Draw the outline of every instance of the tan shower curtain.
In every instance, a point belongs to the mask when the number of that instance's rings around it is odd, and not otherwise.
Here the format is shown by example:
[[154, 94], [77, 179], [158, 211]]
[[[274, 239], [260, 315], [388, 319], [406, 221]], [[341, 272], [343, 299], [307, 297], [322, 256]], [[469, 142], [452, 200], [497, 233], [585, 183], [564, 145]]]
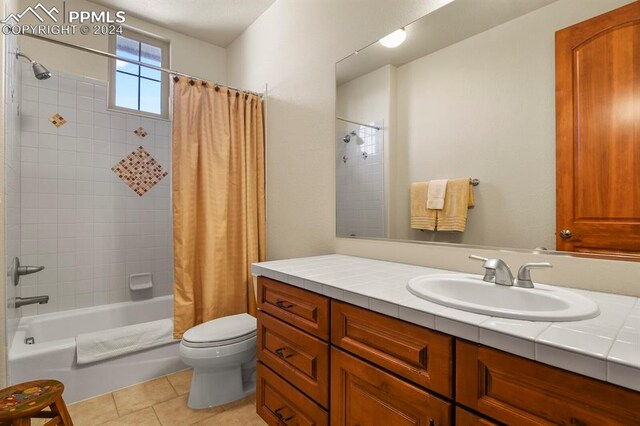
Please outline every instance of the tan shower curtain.
[[201, 82], [180, 78], [174, 84], [172, 161], [173, 181], [174, 265], [174, 337], [179, 339], [186, 330], [205, 321], [229, 315], [246, 312], [255, 315], [256, 305], [254, 286], [251, 274], [251, 263], [265, 260], [265, 189], [263, 108], [261, 99], [255, 95], [247, 95]]

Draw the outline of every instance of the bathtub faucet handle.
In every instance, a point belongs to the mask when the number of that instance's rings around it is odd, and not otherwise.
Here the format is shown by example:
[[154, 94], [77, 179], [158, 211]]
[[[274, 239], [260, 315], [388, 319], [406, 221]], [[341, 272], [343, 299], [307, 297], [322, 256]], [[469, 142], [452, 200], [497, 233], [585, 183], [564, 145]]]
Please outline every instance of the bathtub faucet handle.
[[14, 257], [13, 262], [11, 268], [11, 273], [13, 280], [14, 286], [18, 286], [20, 276], [32, 274], [41, 271], [46, 268], [43, 266], [21, 266], [20, 261], [18, 257]]

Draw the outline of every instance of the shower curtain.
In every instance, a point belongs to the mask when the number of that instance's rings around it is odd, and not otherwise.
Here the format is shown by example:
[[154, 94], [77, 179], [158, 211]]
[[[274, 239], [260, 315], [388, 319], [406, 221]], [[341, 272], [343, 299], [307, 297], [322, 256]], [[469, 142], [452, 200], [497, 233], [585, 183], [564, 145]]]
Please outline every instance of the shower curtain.
[[263, 102], [257, 95], [240, 93], [210, 84], [182, 78], [174, 78], [172, 164], [173, 180], [172, 184], [174, 237], [174, 338], [179, 339], [186, 330], [202, 322], [229, 315], [247, 312], [255, 315], [256, 301], [250, 263], [265, 260], [265, 188]]

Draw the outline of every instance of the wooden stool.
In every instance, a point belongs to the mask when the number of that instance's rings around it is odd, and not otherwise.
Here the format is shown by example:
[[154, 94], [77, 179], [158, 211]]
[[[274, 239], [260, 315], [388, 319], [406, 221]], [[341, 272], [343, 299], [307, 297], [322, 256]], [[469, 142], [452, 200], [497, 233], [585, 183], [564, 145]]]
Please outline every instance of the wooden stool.
[[[44, 426], [52, 426], [57, 425], [72, 426], [73, 424], [62, 396], [64, 386], [61, 382], [54, 380], [37, 380], [19, 384], [0, 390], [0, 426], [29, 426], [32, 418], [51, 418]], [[49, 406], [50, 410], [43, 411]]]

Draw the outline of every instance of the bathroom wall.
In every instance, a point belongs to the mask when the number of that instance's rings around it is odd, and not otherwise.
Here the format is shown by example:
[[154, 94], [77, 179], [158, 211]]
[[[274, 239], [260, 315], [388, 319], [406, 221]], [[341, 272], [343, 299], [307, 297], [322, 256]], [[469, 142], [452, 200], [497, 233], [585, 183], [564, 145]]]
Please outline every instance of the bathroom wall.
[[[0, 202], [0, 235], [5, 244], [0, 244], [0, 270], [6, 270], [6, 257], [9, 257], [7, 239], [8, 193], [8, 176], [6, 160], [7, 153], [11, 151], [13, 154], [10, 163], [13, 170], [11, 179], [13, 188], [12, 193], [14, 202], [16, 193], [16, 185], [19, 185], [19, 174], [15, 172], [19, 164], [19, 157], [16, 157], [16, 144], [18, 133], [11, 142], [7, 137], [7, 130], [9, 126], [15, 130], [19, 127], [18, 110], [15, 101], [11, 106], [12, 111], [8, 113], [9, 103], [6, 95], [11, 93], [10, 85], [14, 88], [14, 102], [16, 90], [19, 90], [19, 69], [10, 63], [15, 63], [15, 57], [11, 55], [11, 48], [15, 46], [15, 40], [5, 36], [0, 44], [0, 68], [3, 72], [3, 76], [0, 80], [0, 94], [3, 100], [0, 105], [0, 142], [4, 149], [0, 149], [0, 183], [4, 189], [2, 192], [3, 196]], [[7, 307], [6, 298], [8, 289], [10, 296], [15, 296], [14, 289], [9, 289], [6, 279], [4, 285], [0, 285], [0, 299], [6, 302], [0, 304], [0, 319], [5, 317], [6, 321], [0, 321], [0, 335], [8, 341], [12, 340], [17, 321], [16, 313]], [[7, 370], [6, 355], [9, 347], [6, 343], [0, 347], [0, 387], [5, 387], [7, 382]], [[0, 10], [5, 14], [10, 10], [14, 10], [18, 0], [0, 0]], [[10, 251], [18, 251], [15, 242], [19, 240], [19, 235], [13, 234], [12, 240], [15, 241]], [[15, 215], [12, 214], [11, 229], [18, 225]], [[8, 147], [9, 142], [13, 148]]]
[[237, 85], [259, 91], [268, 83], [269, 99], [267, 111], [268, 126], [267, 131], [267, 254], [273, 259], [333, 252], [335, 248], [335, 63], [357, 49], [434, 9], [450, 2], [450, 0], [404, 0], [400, 3], [386, 0], [354, 1], [330, 0], [278, 0], [253, 23], [227, 50], [229, 84]]
[[[7, 36], [4, 41], [5, 47], [5, 67], [4, 82], [6, 93], [4, 100], [5, 125], [4, 134], [5, 140], [4, 161], [6, 181], [4, 186], [5, 214], [4, 232], [5, 240], [5, 267], [10, 267], [14, 258], [20, 256], [21, 246], [20, 210], [21, 189], [20, 136], [21, 138], [20, 126], [19, 105], [21, 94], [21, 70], [19, 65], [15, 60], [15, 53], [17, 45], [16, 36]], [[7, 348], [10, 349], [19, 318], [18, 312], [8, 304], [6, 315]], [[20, 295], [20, 288], [15, 286], [11, 279], [5, 279], [7, 300], [10, 301]]]
[[[153, 295], [172, 294], [172, 251], [170, 185], [170, 174], [141, 197], [137, 194], [110, 168], [141, 145], [166, 171], [170, 173], [170, 121], [107, 111], [107, 82], [50, 69], [54, 77], [41, 81], [36, 80], [28, 64], [22, 65], [21, 163], [21, 263], [45, 266], [45, 271], [21, 278], [22, 296], [50, 295], [49, 304], [21, 307], [23, 315], [51, 312], [131, 300], [137, 296], [128, 289], [128, 275], [150, 271], [154, 282]], [[67, 121], [58, 127], [50, 119], [58, 113]], [[147, 134], [143, 138], [133, 132], [141, 127]]]
[[[225, 49], [180, 33], [180, 28], [164, 28], [126, 14], [126, 26], [133, 28], [170, 41], [171, 45], [170, 50], [172, 68], [202, 78], [221, 83], [226, 83], [226, 53]], [[22, 50], [49, 67], [64, 71], [102, 80], [108, 80], [108, 59], [68, 48], [25, 37], [20, 37], [19, 43]], [[102, 36], [76, 34], [68, 35], [50, 36], [55, 39], [104, 51], [109, 51], [108, 37]], [[84, 0], [48, 0], [45, 4], [49, 7], [55, 6], [63, 11], [63, 2], [66, 10], [92, 10], [97, 11], [110, 10], [103, 6]], [[19, 0], [20, 11], [34, 2], [30, 0]], [[34, 24], [34, 18], [28, 15], [23, 22]]]
[[[537, 271], [541, 281], [622, 293], [640, 296], [640, 263], [515, 254], [494, 250], [471, 250], [467, 248], [367, 240], [335, 238], [335, 123], [335, 63], [351, 52], [441, 6], [442, 2], [414, 1], [392, 2], [377, 0], [365, 3], [324, 0], [298, 2], [291, 0], [279, 0], [243, 33], [228, 49], [228, 67], [229, 83], [257, 89], [266, 81], [269, 88], [267, 167], [268, 173], [268, 255], [271, 260], [336, 252], [476, 272], [479, 266], [465, 258], [471, 252], [481, 252], [486, 255], [507, 257], [513, 265], [523, 260], [548, 260], [557, 265], [550, 271]], [[559, 29], [627, 2], [623, 0], [560, 0], [533, 13], [542, 13]]]

